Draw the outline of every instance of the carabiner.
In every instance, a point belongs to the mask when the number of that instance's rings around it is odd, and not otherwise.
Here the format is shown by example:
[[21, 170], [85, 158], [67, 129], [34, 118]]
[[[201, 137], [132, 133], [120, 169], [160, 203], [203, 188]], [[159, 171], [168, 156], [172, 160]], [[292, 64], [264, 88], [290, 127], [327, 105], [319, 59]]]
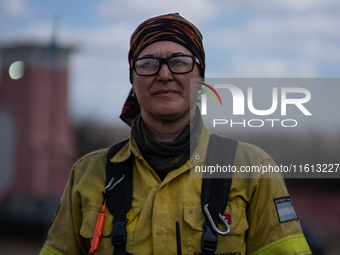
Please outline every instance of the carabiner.
[[226, 227], [228, 229], [224, 232], [220, 231], [215, 225], [213, 220], [208, 209], [209, 204], [207, 204], [204, 206], [204, 210], [213, 229], [217, 234], [222, 235], [228, 235], [230, 231], [230, 227], [229, 225], [222, 215], [219, 212], [219, 215], [218, 215], [220, 219]]
[[114, 178], [113, 176], [112, 178], [108, 184], [105, 188], [105, 191], [109, 191], [111, 190], [125, 178], [125, 174], [123, 174], [121, 178], [116, 182], [113, 184]]

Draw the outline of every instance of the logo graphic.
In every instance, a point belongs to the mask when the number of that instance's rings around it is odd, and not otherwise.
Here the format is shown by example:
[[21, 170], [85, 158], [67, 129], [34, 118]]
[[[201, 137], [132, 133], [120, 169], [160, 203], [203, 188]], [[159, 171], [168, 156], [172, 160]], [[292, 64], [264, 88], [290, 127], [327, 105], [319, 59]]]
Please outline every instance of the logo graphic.
[[[207, 113], [207, 103], [206, 94], [202, 94], [201, 99], [201, 107], [202, 105], [201, 113], [202, 115], [206, 115]], [[205, 86], [215, 93], [215, 94], [218, 98], [221, 105], [222, 107], [222, 102], [220, 97], [216, 90], [211, 86], [207, 84], [201, 82], [197, 82], [197, 83]], [[216, 106], [217, 106], [216, 100], [215, 99], [212, 93], [206, 89], [199, 87], [197, 87], [198, 89], [207, 93], [213, 100]]]
[[[207, 84], [200, 82], [196, 82], [207, 87], [212, 91], [215, 93], [219, 100], [222, 107], [222, 102], [220, 97], [216, 90], [211, 86]], [[205, 92], [210, 95], [210, 96], [213, 100], [215, 104], [216, 105], [217, 105], [216, 101], [213, 95], [206, 89], [200, 87], [196, 87], [200, 90]]]
[[[286, 111], [287, 105], [294, 105], [305, 115], [313, 115], [307, 110], [303, 104], [308, 102], [311, 98], [311, 94], [309, 90], [303, 88], [291, 87], [281, 87], [281, 115], [286, 115]], [[214, 88], [227, 89], [231, 92], [233, 100], [233, 115], [244, 115], [245, 113], [244, 107], [245, 103], [245, 97], [241, 89], [234, 85], [228, 84], [216, 84]], [[278, 106], [278, 88], [273, 86], [272, 91], [272, 105], [270, 109], [262, 110], [255, 109], [253, 102], [253, 90], [252, 86], [247, 88], [248, 93], [247, 104], [250, 112], [256, 115], [269, 115], [275, 112]], [[202, 93], [201, 104], [201, 114], [206, 116], [207, 112], [207, 104], [206, 95]], [[288, 93], [299, 93], [304, 94], [305, 97], [301, 98], [287, 98]], [[217, 96], [222, 107], [222, 102], [219, 95], [213, 87], [205, 83], [197, 82], [207, 87], [214, 92]], [[217, 105], [216, 101], [212, 94], [208, 90], [198, 87], [198, 89], [207, 92], [213, 100], [216, 106]]]

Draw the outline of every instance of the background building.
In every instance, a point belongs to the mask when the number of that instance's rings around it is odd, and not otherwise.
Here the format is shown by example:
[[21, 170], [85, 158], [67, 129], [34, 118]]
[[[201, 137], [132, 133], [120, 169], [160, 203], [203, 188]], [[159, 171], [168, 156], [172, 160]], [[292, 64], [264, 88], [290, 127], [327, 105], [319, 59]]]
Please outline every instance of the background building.
[[14, 224], [25, 225], [46, 226], [53, 215], [66, 183], [72, 166], [75, 160], [75, 146], [68, 114], [67, 94], [68, 90], [68, 63], [69, 55], [72, 51], [73, 47], [57, 47], [53, 41], [48, 45], [34, 44], [18, 44], [12, 43], [10, 47], [4, 47], [0, 49], [1, 67], [0, 88], [0, 191], [1, 221], [3, 229]]

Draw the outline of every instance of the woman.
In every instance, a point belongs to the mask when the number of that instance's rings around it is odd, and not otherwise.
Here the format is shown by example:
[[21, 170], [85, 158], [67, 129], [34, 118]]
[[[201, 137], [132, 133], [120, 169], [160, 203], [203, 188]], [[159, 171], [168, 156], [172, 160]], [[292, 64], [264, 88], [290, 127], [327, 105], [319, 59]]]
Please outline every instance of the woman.
[[[201, 34], [195, 26], [178, 14], [169, 14], [148, 19], [139, 26], [131, 36], [129, 56], [130, 76], [132, 90], [123, 109], [121, 118], [132, 127], [129, 141], [110, 161], [114, 163], [126, 162], [132, 156], [133, 166], [133, 196], [131, 208], [126, 215], [127, 238], [123, 245], [114, 249], [110, 238], [113, 216], [106, 207], [104, 211], [106, 218], [103, 228], [103, 234], [96, 254], [125, 254], [121, 250], [121, 246], [130, 254], [176, 254], [176, 231], [175, 222], [179, 222], [181, 250], [185, 254], [201, 254], [203, 227], [205, 216], [201, 206], [201, 195], [202, 179], [190, 178], [190, 169], [192, 165], [204, 165], [210, 133], [204, 125], [199, 111], [194, 103], [197, 96], [197, 90], [194, 85], [190, 88], [190, 78], [204, 78], [205, 58]], [[305, 240], [282, 178], [269, 179], [256, 176], [247, 179], [237, 178], [237, 173], [232, 181], [228, 204], [224, 213], [229, 216], [230, 234], [218, 237], [217, 249], [209, 252], [219, 254], [311, 254]], [[51, 225], [48, 238], [40, 254], [89, 254], [98, 216], [102, 208], [102, 193], [105, 189], [106, 174], [105, 170], [107, 150], [101, 150], [85, 156], [75, 164], [55, 217]], [[245, 143], [238, 143], [234, 164], [238, 168], [243, 165], [274, 165], [272, 159], [265, 153], [256, 147]], [[283, 205], [287, 206], [284, 211], [280, 210]], [[290, 214], [282, 213], [288, 209]]]

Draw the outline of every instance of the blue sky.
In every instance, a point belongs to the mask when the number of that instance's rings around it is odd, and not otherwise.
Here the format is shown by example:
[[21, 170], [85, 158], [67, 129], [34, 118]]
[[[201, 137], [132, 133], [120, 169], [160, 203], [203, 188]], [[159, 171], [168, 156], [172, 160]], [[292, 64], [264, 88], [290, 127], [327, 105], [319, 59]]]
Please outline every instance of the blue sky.
[[113, 0], [83, 1], [19, 0], [0, 0], [0, 45], [7, 45], [17, 41], [36, 41], [48, 44], [51, 37], [53, 19], [56, 19], [56, 35], [59, 43], [77, 45], [79, 49], [73, 53], [70, 60], [70, 86], [69, 90], [70, 114], [73, 120], [91, 119], [106, 123], [121, 122], [118, 118], [121, 107], [131, 86], [129, 82], [127, 56], [130, 35], [139, 23], [152, 16], [172, 12], [178, 12], [196, 25], [203, 34], [206, 54], [206, 77], [267, 78], [292, 78], [339, 77], [340, 63], [340, 2], [336, 0], [295, 0], [277, 1], [261, 0], [257, 1], [181, 0], [163, 1]]

